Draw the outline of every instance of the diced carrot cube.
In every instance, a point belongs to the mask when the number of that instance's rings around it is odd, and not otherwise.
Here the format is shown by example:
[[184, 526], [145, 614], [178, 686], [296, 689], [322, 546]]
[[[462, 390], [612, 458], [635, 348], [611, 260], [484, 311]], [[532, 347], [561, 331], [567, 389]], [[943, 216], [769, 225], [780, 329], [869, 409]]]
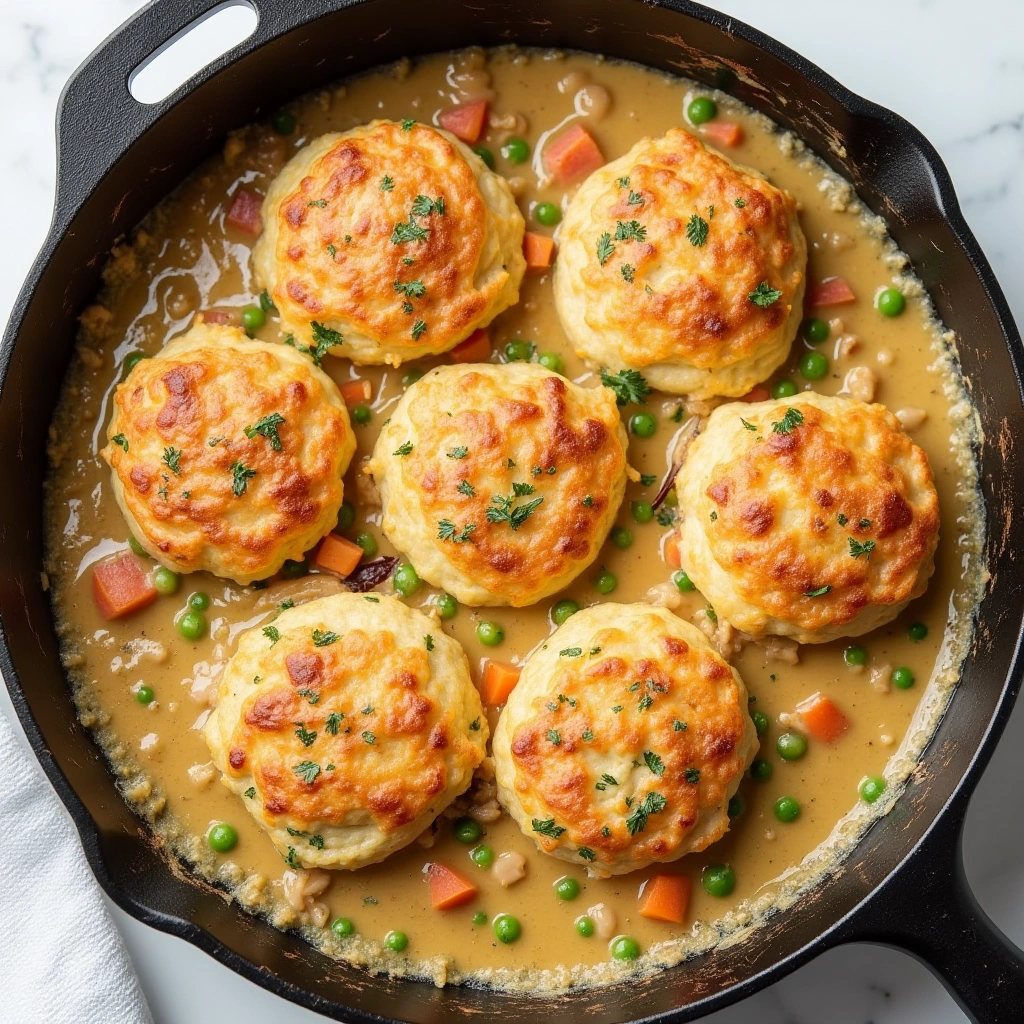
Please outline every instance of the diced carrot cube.
[[528, 269], [544, 269], [551, 266], [555, 246], [553, 239], [548, 236], [533, 232], [525, 232], [523, 242], [523, 250], [526, 263]]
[[825, 743], [832, 743], [842, 735], [851, 725], [850, 721], [836, 706], [831, 700], [820, 693], [816, 693], [797, 705], [796, 711], [807, 730], [817, 739]]
[[578, 124], [574, 124], [548, 146], [544, 151], [543, 159], [545, 167], [557, 182], [566, 183], [588, 175], [605, 164], [605, 159], [597, 143], [586, 129]]
[[681, 558], [679, 550], [679, 539], [677, 531], [673, 531], [665, 537], [663, 542], [662, 553], [664, 561], [670, 566], [675, 569], [681, 568]]
[[441, 113], [438, 118], [439, 125], [467, 143], [476, 143], [482, 134], [488, 103], [486, 99], [479, 99], [455, 106]]
[[477, 894], [477, 887], [447, 866], [439, 863], [429, 863], [426, 869], [432, 907], [436, 910], [443, 910], [461, 905], [473, 899]]
[[477, 329], [469, 337], [451, 350], [450, 355], [453, 362], [460, 363], [488, 362], [491, 354], [491, 344], [488, 332], [484, 329]]
[[323, 539], [316, 552], [315, 561], [317, 567], [344, 577], [352, 573], [359, 564], [364, 552], [360, 546], [334, 533], [330, 533]]
[[762, 386], [757, 386], [738, 400], [750, 403], [765, 401], [770, 398], [770, 393], [768, 389]]
[[856, 301], [856, 296], [846, 281], [839, 277], [831, 277], [822, 281], [811, 291], [806, 304], [811, 307], [817, 307], [846, 304]]
[[351, 409], [358, 405], [369, 402], [372, 395], [372, 386], [369, 380], [365, 379], [349, 380], [341, 385], [339, 389], [347, 407]]
[[740, 144], [743, 138], [743, 131], [741, 125], [731, 122], [712, 121], [703, 125], [700, 130], [702, 135], [718, 146], [731, 148]]
[[234, 194], [231, 205], [225, 219], [227, 225], [238, 230], [257, 237], [262, 231], [262, 223], [261, 208], [263, 199], [259, 194], [250, 190], [239, 188]]
[[150, 576], [143, 571], [138, 562], [131, 554], [127, 553], [95, 566], [93, 570], [92, 581], [93, 596], [98, 610], [104, 619], [111, 620], [123, 617], [146, 607], [154, 601], [158, 595]]
[[652, 919], [681, 925], [685, 921], [690, 899], [691, 887], [690, 879], [686, 876], [665, 874], [652, 877], [644, 886], [639, 911], [641, 916]]
[[520, 674], [520, 668], [495, 661], [489, 661], [484, 671], [482, 686], [482, 698], [487, 705], [499, 706], [505, 703], [518, 682]]

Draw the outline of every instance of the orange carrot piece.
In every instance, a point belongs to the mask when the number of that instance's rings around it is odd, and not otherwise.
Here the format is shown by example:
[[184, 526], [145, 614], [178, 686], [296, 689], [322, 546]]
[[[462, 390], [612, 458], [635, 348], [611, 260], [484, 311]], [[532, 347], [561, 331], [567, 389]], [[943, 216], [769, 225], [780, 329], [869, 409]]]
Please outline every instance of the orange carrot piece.
[[126, 553], [116, 558], [99, 564], [93, 568], [92, 583], [93, 596], [98, 610], [104, 619], [111, 620], [123, 617], [146, 607], [154, 601], [158, 595], [149, 574], [144, 572], [137, 561], [131, 554]]
[[691, 885], [690, 879], [686, 876], [665, 874], [652, 877], [644, 887], [639, 913], [647, 918], [681, 925], [685, 921], [690, 899]]
[[856, 300], [856, 295], [845, 280], [839, 277], [831, 277], [822, 281], [811, 291], [806, 304], [810, 307], [819, 307], [846, 304]]
[[455, 106], [441, 113], [438, 118], [439, 125], [467, 143], [477, 143], [482, 133], [488, 104], [486, 98]]
[[585, 128], [575, 123], [545, 149], [543, 158], [545, 167], [557, 182], [566, 183], [589, 174], [604, 165], [605, 159], [597, 143]]
[[832, 743], [842, 735], [851, 725], [850, 721], [836, 706], [831, 700], [820, 693], [816, 693], [797, 705], [796, 711], [808, 732], [823, 743]]
[[352, 573], [359, 563], [364, 553], [360, 546], [334, 533], [329, 533], [322, 541], [316, 553], [315, 560], [317, 567], [344, 577]]
[[713, 121], [702, 126], [700, 130], [702, 135], [716, 145], [730, 148], [739, 145], [743, 138], [743, 131], [741, 125], [731, 122], [724, 122]]
[[487, 331], [483, 329], [477, 329], [468, 338], [451, 350], [450, 355], [453, 362], [466, 363], [487, 362], [491, 354], [491, 345], [489, 336]]
[[505, 703], [518, 682], [520, 674], [520, 669], [514, 666], [494, 661], [489, 661], [484, 671], [482, 685], [482, 698], [487, 705], [499, 706]]
[[372, 385], [368, 379], [357, 379], [348, 381], [341, 385], [339, 389], [347, 407], [351, 409], [358, 405], [369, 402], [372, 394]]
[[436, 910], [443, 910], [462, 905], [476, 897], [478, 888], [447, 866], [439, 863], [429, 863], [426, 868], [432, 907]]
[[554, 240], [548, 236], [533, 232], [525, 232], [523, 242], [523, 251], [528, 269], [545, 269], [551, 266], [554, 250]]
[[738, 400], [750, 403], [765, 401], [770, 398], [770, 393], [768, 389], [763, 386], [757, 386]]
[[673, 531], [664, 538], [662, 552], [664, 561], [670, 566], [675, 569], [681, 568], [681, 558], [679, 550], [679, 540], [677, 531]]

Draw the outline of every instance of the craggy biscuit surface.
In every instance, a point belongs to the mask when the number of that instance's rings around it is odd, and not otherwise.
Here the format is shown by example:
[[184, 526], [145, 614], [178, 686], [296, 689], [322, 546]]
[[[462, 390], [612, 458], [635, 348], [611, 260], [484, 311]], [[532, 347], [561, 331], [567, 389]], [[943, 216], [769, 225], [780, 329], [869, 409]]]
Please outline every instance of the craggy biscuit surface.
[[258, 282], [269, 290], [280, 313], [280, 329], [311, 345], [324, 336], [314, 323], [340, 333], [343, 340], [329, 351], [362, 364], [391, 364], [448, 350], [516, 301], [526, 262], [521, 252], [525, 224], [505, 179], [489, 170], [477, 155], [448, 132], [413, 122], [376, 121], [343, 133], [322, 135], [297, 153], [274, 180], [263, 204], [264, 231], [252, 255]]
[[[771, 374], [785, 359], [800, 322], [806, 270], [806, 242], [797, 221], [795, 200], [754, 172], [735, 165], [683, 129], [672, 129], [663, 137], [642, 139], [628, 153], [591, 174], [569, 204], [560, 231], [560, 249], [555, 271], [554, 294], [561, 323], [579, 356], [616, 371], [628, 367], [640, 369], [655, 388], [703, 399], [719, 395], [740, 396]], [[779, 294], [772, 302], [760, 306], [750, 298], [761, 290]]]
[[611, 390], [582, 388], [534, 363], [437, 367], [407, 390], [380, 435], [368, 467], [380, 491], [383, 510], [382, 528], [394, 545], [410, 557], [420, 576], [470, 605], [529, 605], [565, 586], [594, 560], [613, 522], [625, 491], [627, 438]]
[[742, 679], [711, 647], [700, 631], [665, 609], [646, 605], [600, 604], [576, 613], [527, 661], [496, 727], [493, 745], [500, 801], [542, 851], [602, 875], [624, 873], [706, 848], [728, 830], [727, 806], [758, 746]]
[[267, 627], [247, 631], [220, 682], [219, 701], [203, 732], [226, 786], [236, 794], [292, 866], [354, 869], [383, 859], [415, 838], [469, 783], [484, 755], [488, 729], [463, 649], [428, 617], [393, 598], [377, 595], [339, 594], [284, 611]]
[[805, 643], [863, 634], [895, 618], [910, 600], [922, 594], [932, 573], [939, 526], [938, 500], [928, 459], [884, 406], [807, 393], [800, 396], [755, 404], [734, 403], [718, 407], [689, 449], [676, 483], [681, 513], [680, 552], [683, 566], [719, 616], [744, 632], [784, 634]]
[[117, 388], [103, 456], [112, 467], [112, 490], [134, 536], [157, 561], [180, 573], [202, 570], [243, 583], [273, 575], [287, 559], [298, 559], [334, 525], [343, 497], [342, 478], [356, 446], [347, 411], [335, 383], [306, 356], [290, 347], [249, 340], [238, 328], [198, 323], [152, 358], [140, 360]]

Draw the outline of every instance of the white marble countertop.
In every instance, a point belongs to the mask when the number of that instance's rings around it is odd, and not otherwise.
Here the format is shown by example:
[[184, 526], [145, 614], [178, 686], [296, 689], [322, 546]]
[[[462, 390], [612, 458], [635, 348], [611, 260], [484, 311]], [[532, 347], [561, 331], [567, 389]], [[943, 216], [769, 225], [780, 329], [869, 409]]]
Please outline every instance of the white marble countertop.
[[[859, 0], [855, 5], [803, 0], [767, 5], [759, 0], [721, 0], [716, 6], [787, 43], [854, 90], [904, 115], [934, 143], [949, 168], [966, 215], [996, 271], [1020, 325], [1024, 322], [1024, 2], [1013, 0], [935, 0]], [[0, 247], [0, 322], [4, 321], [49, 223], [54, 183], [54, 111], [62, 85], [79, 62], [142, 3], [136, 0], [4, 0], [0, 6], [0, 105], [7, 128], [0, 156], [0, 188], [8, 198], [0, 211], [4, 247]], [[850, 946], [826, 954], [779, 983], [740, 1004], [705, 1019], [714, 1024], [959, 1024], [966, 1018], [927, 969], [899, 951], [870, 946]], [[112, 907], [159, 1024], [187, 1024], [199, 1020], [233, 1019], [298, 1024], [323, 1019], [249, 984], [185, 942], [149, 929]], [[1019, 814], [1019, 780], [1024, 777], [1024, 704], [1021, 700], [969, 811], [966, 842], [967, 874], [983, 907], [1014, 941], [1024, 946], [1024, 816]], [[13, 716], [6, 690], [0, 686], [0, 708]]]

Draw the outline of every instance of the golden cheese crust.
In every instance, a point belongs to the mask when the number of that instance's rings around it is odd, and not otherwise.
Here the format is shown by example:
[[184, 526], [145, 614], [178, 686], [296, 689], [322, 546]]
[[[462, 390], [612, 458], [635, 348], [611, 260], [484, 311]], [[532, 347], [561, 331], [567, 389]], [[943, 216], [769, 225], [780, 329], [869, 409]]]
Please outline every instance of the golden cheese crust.
[[909, 601], [923, 593], [932, 574], [939, 527], [938, 499], [928, 459], [884, 406], [807, 393], [797, 397], [754, 404], [729, 403], [714, 410], [704, 431], [691, 445], [677, 482], [681, 514], [680, 551], [684, 568], [718, 614], [738, 629], [756, 635], [767, 633], [789, 635], [806, 644], [862, 634], [894, 619]]
[[496, 726], [493, 747], [500, 801], [543, 852], [575, 864], [584, 863], [595, 876], [624, 873], [706, 848], [729, 829], [727, 805], [759, 745], [747, 708], [747, 693], [740, 677], [711, 647], [700, 631], [665, 609], [644, 605], [600, 604], [579, 611], [528, 659]]
[[437, 367], [407, 390], [380, 436], [368, 467], [382, 495], [382, 528], [393, 544], [411, 558], [420, 576], [469, 605], [529, 605], [564, 587], [594, 560], [612, 525], [625, 491], [627, 438], [611, 391], [606, 388], [584, 389], [534, 363]]
[[488, 728], [463, 648], [439, 629], [435, 621], [391, 597], [343, 593], [286, 610], [269, 627], [245, 632], [221, 680], [218, 703], [203, 731], [225, 785], [235, 793], [292, 866], [353, 869], [382, 860], [417, 837], [447, 805], [470, 785], [473, 773], [484, 757]]
[[[589, 176], [569, 204], [560, 232], [560, 249], [554, 277], [554, 296], [563, 327], [580, 357], [617, 371], [629, 367], [642, 370], [654, 388], [700, 398], [743, 395], [783, 363], [800, 322], [806, 271], [806, 243], [797, 220], [795, 200], [753, 171], [739, 167], [683, 129], [673, 129], [660, 138], [640, 140], [627, 154]], [[760, 306], [749, 298], [763, 285], [780, 293], [771, 304]]]
[[100, 453], [111, 466], [113, 493], [134, 536], [157, 561], [181, 574], [201, 570], [245, 584], [274, 574], [286, 559], [297, 559], [334, 526], [343, 497], [343, 477], [356, 446], [345, 404], [334, 382], [305, 355], [292, 348], [249, 340], [238, 328], [198, 323], [152, 358], [140, 360], [116, 390], [106, 446]]
[[263, 204], [264, 231], [252, 254], [257, 281], [269, 290], [279, 310], [281, 329], [312, 345], [314, 321], [342, 334], [344, 342], [330, 351], [361, 364], [399, 364], [404, 360], [446, 352], [516, 301], [526, 264], [521, 250], [525, 224], [507, 183], [453, 135], [426, 125], [378, 120], [345, 132], [320, 136], [295, 155], [274, 180]]

